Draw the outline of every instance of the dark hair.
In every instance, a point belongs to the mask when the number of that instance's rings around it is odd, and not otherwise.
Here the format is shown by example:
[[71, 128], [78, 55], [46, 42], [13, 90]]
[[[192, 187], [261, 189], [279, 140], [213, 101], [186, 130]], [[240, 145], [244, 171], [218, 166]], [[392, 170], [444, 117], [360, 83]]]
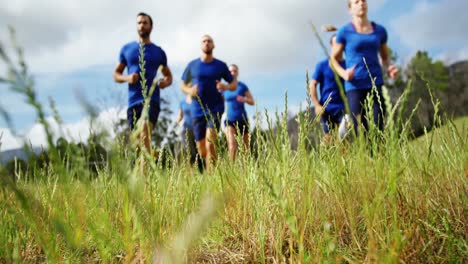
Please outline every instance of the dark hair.
[[152, 27], [153, 25], [153, 21], [151, 17], [151, 16], [146, 13], [142, 12], [141, 12], [137, 14], [137, 17], [141, 16], [145, 16], [149, 18], [150, 24]]
[[333, 38], [336, 37], [336, 34], [333, 34], [330, 38], [330, 45], [332, 45]]

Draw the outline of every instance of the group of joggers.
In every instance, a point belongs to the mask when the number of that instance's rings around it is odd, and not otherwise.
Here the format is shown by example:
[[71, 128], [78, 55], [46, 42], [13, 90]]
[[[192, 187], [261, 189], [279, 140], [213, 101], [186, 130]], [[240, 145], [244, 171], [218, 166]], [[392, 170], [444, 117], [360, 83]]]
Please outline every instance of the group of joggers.
[[[392, 79], [396, 78], [398, 71], [390, 62], [389, 50], [387, 46], [387, 33], [384, 27], [368, 19], [367, 14], [368, 9], [366, 0], [348, 0], [348, 8], [352, 18], [350, 23], [344, 25], [330, 38], [331, 55], [326, 59], [318, 63], [309, 83], [310, 95], [314, 105], [315, 113], [319, 115], [325, 134], [324, 142], [331, 140], [330, 131], [340, 123], [344, 117], [345, 110], [339, 87], [344, 87], [352, 122], [356, 133], [360, 122], [367, 131], [369, 121], [373, 120], [382, 131], [385, 106], [382, 101], [383, 70]], [[195, 146], [199, 156], [204, 159], [207, 169], [216, 162], [215, 144], [221, 124], [221, 117], [226, 108], [226, 135], [230, 159], [235, 159], [237, 148], [236, 135], [241, 134], [244, 147], [248, 147], [249, 135], [249, 124], [244, 104], [254, 105], [254, 99], [247, 86], [242, 82], [238, 81], [239, 67], [234, 64], [229, 65], [213, 56], [214, 42], [211, 36], [205, 34], [201, 39], [201, 56], [189, 62], [182, 75], [181, 91], [188, 96], [180, 103], [178, 122], [183, 121], [183, 142], [193, 153]], [[127, 116], [130, 129], [135, 131], [135, 126], [142, 115], [144, 104], [144, 91], [148, 92], [151, 85], [155, 82], [156, 88], [151, 96], [146, 119], [142, 120], [142, 129], [138, 130], [138, 135], [140, 146], [151, 152], [151, 133], [158, 119], [160, 108], [160, 90], [172, 85], [172, 73], [168, 66], [165, 51], [150, 41], [150, 34], [153, 28], [152, 17], [145, 13], [138, 13], [137, 21], [138, 40], [124, 45], [120, 52], [119, 61], [114, 71], [114, 80], [121, 83], [127, 81], [129, 90]], [[365, 103], [367, 97], [371, 97], [373, 116], [368, 118]], [[143, 49], [144, 69], [141, 68], [140, 53]], [[157, 70], [161, 68], [162, 78], [156, 79]], [[128, 74], [123, 74], [126, 67]], [[316, 93], [319, 89], [320, 98]]]

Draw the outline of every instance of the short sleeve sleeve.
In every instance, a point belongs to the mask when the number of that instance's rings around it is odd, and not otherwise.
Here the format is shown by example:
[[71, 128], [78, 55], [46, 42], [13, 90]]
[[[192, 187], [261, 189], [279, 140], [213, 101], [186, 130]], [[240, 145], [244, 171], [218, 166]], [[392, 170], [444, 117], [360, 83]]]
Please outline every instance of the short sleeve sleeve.
[[161, 54], [162, 52], [161, 56], [162, 56], [161, 60], [161, 64], [163, 67], [167, 67], [167, 57], [165, 52], [163, 52], [165, 51], [161, 49]]
[[344, 27], [341, 27], [338, 31], [336, 35], [336, 43], [344, 45], [346, 45], [346, 34], [345, 27], [347, 26], [342, 26]]
[[119, 58], [119, 62], [125, 65], [127, 65], [127, 61], [125, 57], [125, 47], [121, 47], [123, 48], [120, 51]]
[[249, 90], [248, 86], [243, 83], [242, 83], [243, 85], [241, 86], [241, 90], [239, 94], [245, 96], [245, 95]]
[[315, 70], [311, 78], [319, 83], [323, 83], [323, 78], [322, 63], [318, 63], [316, 66]]
[[181, 79], [186, 83], [190, 83], [192, 81], [191, 68], [190, 70], [192, 63], [190, 63], [186, 68], [183, 73]]
[[223, 71], [222, 77], [225, 81], [229, 83], [233, 81], [234, 78], [233, 77], [229, 70], [229, 69], [225, 63], [223, 63], [222, 66], [222, 73]]
[[383, 27], [382, 26], [380, 31], [381, 33], [381, 45], [386, 44], [388, 40], [388, 37], [386, 29]]

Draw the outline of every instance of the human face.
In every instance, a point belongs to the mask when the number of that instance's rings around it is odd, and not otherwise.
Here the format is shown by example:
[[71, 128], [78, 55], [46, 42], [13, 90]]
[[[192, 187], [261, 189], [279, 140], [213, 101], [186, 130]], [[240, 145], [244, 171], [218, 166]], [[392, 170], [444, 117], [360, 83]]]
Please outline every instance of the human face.
[[234, 78], [237, 78], [239, 73], [238, 68], [234, 66], [230, 66], [229, 69], [231, 73]]
[[214, 44], [213, 40], [210, 36], [206, 35], [202, 37], [201, 44], [201, 48], [204, 54], [211, 55], [214, 48]]
[[137, 19], [137, 30], [140, 37], [144, 39], [149, 37], [152, 30], [152, 26], [149, 17], [145, 16], [138, 16]]
[[367, 2], [366, 0], [349, 0], [349, 11], [351, 14], [352, 15], [360, 17], [366, 16], [367, 14], [368, 9]]

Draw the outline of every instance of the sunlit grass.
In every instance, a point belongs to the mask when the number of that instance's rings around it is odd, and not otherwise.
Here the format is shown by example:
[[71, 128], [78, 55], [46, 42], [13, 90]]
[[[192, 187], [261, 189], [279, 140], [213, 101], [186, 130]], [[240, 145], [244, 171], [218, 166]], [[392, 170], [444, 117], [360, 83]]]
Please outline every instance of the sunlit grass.
[[[398, 144], [387, 143], [374, 153], [359, 140], [348, 146], [338, 145], [325, 149], [291, 152], [281, 147], [285, 142], [276, 142], [280, 147], [276, 149], [271, 147], [272, 142], [263, 142], [257, 158], [242, 154], [234, 164], [225, 155], [211, 174], [193, 173], [187, 164], [176, 164], [168, 169], [150, 170], [134, 179], [130, 178], [132, 167], [123, 155], [114, 155], [108, 167], [101, 170], [95, 179], [86, 180], [54, 174], [53, 163], [48, 170], [38, 171], [34, 181], [21, 181], [4, 185], [2, 189], [0, 225], [0, 256], [4, 261], [19, 260], [130, 262], [139, 258], [149, 262], [154, 258], [184, 261], [259, 262], [282, 261], [303, 262], [360, 262], [364, 261], [379, 262], [418, 261], [441, 262], [460, 261], [466, 258], [467, 246], [465, 236], [468, 157], [466, 151], [466, 117], [417, 141]], [[72, 167], [70, 175], [78, 175], [80, 169]], [[210, 206], [201, 204], [202, 199], [208, 199]], [[177, 246], [180, 254], [170, 255]], [[199, 225], [188, 219], [198, 219]]]
[[[230, 162], [224, 147], [219, 145], [220, 157], [215, 169], [204, 175], [190, 168], [187, 157], [168, 159], [165, 165], [152, 159], [150, 155], [145, 155], [149, 165], [143, 170], [136, 169], [139, 165], [133, 148], [117, 140], [111, 145], [107, 165], [96, 167], [93, 173], [84, 161], [83, 153], [70, 151], [60, 152], [54, 145], [49, 131], [51, 154], [49, 165], [41, 167], [30, 166], [24, 173], [19, 170], [14, 180], [2, 172], [0, 198], [0, 262], [159, 262], [176, 262], [329, 263], [466, 262], [468, 250], [466, 239], [466, 209], [468, 188], [467, 119], [447, 120], [445, 127], [436, 129], [419, 139], [409, 142], [402, 120], [395, 118], [397, 123], [388, 122], [386, 131], [382, 134], [373, 126], [366, 137], [361, 133], [351, 142], [338, 142], [328, 147], [315, 147], [309, 140], [317, 120], [311, 123], [307, 111], [297, 117], [299, 130], [297, 150], [291, 150], [288, 129], [287, 99], [284, 113], [265, 113], [270, 129], [264, 132], [256, 129], [254, 149], [251, 153], [240, 151], [236, 162]], [[42, 107], [37, 103], [28, 78], [11, 81], [23, 80], [27, 89], [18, 89], [36, 109], [40, 120], [44, 119]], [[28, 76], [25, 68], [17, 72], [18, 76]]]

